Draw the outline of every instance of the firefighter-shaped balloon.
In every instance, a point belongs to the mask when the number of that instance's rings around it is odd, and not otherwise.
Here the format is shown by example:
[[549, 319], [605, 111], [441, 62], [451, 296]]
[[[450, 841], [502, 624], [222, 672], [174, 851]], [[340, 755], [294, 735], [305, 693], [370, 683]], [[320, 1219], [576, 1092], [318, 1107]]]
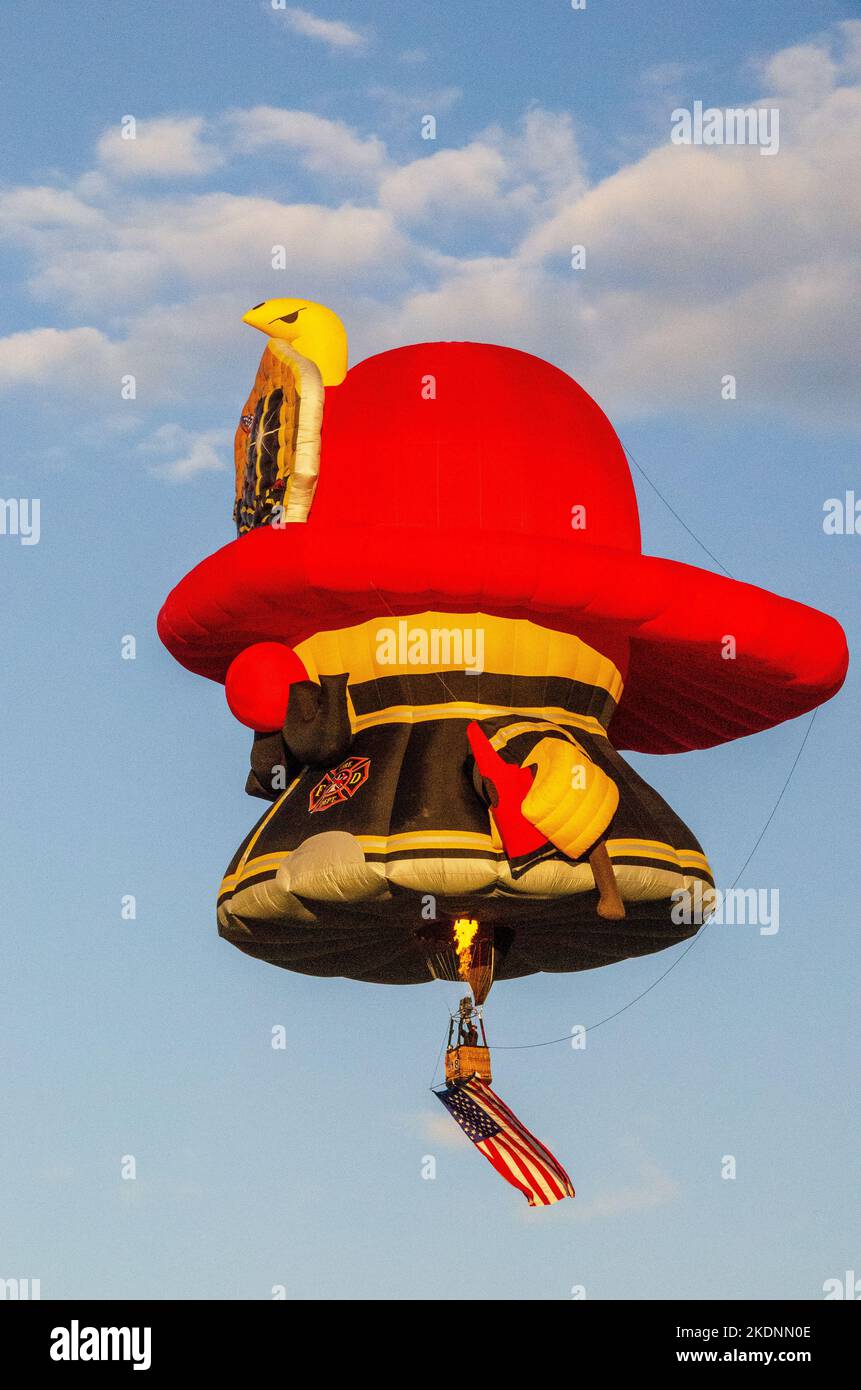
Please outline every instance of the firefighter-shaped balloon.
[[255, 731], [247, 790], [269, 804], [228, 865], [218, 898], [219, 932], [251, 955], [306, 974], [412, 984], [438, 975], [441, 944], [457, 918], [476, 919], [491, 942], [497, 978], [593, 968], [668, 947], [697, 931], [698, 919], [678, 910], [685, 896], [707, 906], [714, 880], [696, 835], [620, 755], [626, 749], [663, 754], [701, 749], [761, 730], [813, 708], [839, 689], [847, 665], [844, 637], [836, 621], [810, 608], [726, 577], [641, 553], [637, 504], [624, 452], [603, 411], [568, 375], [532, 355], [481, 343], [425, 343], [384, 352], [346, 371], [346, 336], [337, 316], [308, 300], [265, 301], [246, 317], [271, 336], [237, 430], [236, 538], [194, 568], [169, 595], [160, 617], [161, 639], [184, 667], [224, 684], [233, 715]]

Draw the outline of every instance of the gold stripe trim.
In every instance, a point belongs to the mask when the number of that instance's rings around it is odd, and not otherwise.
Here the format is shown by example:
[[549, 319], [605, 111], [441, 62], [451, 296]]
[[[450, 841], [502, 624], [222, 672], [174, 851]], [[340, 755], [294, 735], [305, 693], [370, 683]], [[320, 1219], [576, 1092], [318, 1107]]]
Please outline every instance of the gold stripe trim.
[[446, 719], [484, 719], [512, 714], [525, 714], [557, 726], [564, 725], [583, 730], [597, 737], [607, 737], [606, 729], [594, 716], [577, 715], [563, 709], [554, 707], [544, 708], [517, 707], [453, 701], [434, 705], [396, 705], [364, 715], [354, 717], [354, 727], [356, 731], [389, 723], [404, 723], [411, 724]]
[[522, 721], [499, 730], [490, 740], [492, 747], [498, 751], [513, 739], [525, 733], [533, 732], [535, 733], [548, 731], [552, 733], [563, 733], [566, 739], [576, 748], [580, 749], [580, 745], [566, 729], [560, 729], [558, 722], [536, 720], [532, 721]]
[[[607, 692], [618, 704], [624, 684], [615, 664], [575, 636], [545, 628], [526, 619], [499, 618], [479, 612], [466, 614], [429, 610], [418, 614], [380, 617], [346, 628], [317, 633], [295, 647], [311, 678], [348, 671], [353, 685], [388, 676], [410, 676], [427, 672], [465, 669], [466, 636], [472, 634], [471, 651], [474, 657], [479, 651], [479, 635], [482, 648], [482, 674], [527, 675], [542, 678], [554, 676], [575, 680]], [[427, 646], [428, 660], [410, 659], [410, 649]]]
[[[303, 774], [304, 768], [290, 783], [264, 816], [251, 836], [245, 850], [235, 871], [222, 881], [222, 889], [229, 880], [237, 880], [242, 877], [244, 869], [249, 860], [251, 853], [261, 834], [283, 803], [295, 788]], [[273, 854], [258, 857], [264, 859], [277, 857]]]
[[[365, 851], [376, 854], [399, 853], [413, 849], [472, 849], [487, 852], [497, 852], [491, 836], [476, 832], [428, 831], [424, 832], [406, 832], [389, 836], [358, 835], [354, 837]], [[664, 842], [628, 839], [607, 841], [608, 854], [619, 857], [640, 855], [644, 858], [663, 860], [678, 868], [704, 868], [711, 874], [710, 866], [704, 855], [692, 850], [676, 850]], [[286, 850], [259, 856], [255, 860], [245, 859], [235, 872], [222, 880], [218, 896], [228, 891], [234, 891], [243, 880], [272, 869], [273, 874], [292, 851]]]

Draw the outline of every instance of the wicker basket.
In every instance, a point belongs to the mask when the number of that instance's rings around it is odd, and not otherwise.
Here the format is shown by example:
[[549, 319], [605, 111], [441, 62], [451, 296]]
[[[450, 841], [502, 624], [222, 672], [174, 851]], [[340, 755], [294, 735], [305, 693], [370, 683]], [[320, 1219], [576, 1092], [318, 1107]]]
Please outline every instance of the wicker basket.
[[447, 1050], [445, 1074], [447, 1083], [464, 1080], [475, 1074], [489, 1083], [492, 1079], [490, 1060], [490, 1050], [486, 1047], [462, 1045]]

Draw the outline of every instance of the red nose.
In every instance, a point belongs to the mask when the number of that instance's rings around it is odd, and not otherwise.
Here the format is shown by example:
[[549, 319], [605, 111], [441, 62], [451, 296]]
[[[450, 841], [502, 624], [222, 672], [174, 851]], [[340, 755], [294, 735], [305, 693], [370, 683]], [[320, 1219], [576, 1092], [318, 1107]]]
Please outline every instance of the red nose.
[[225, 690], [228, 706], [238, 721], [257, 732], [272, 732], [283, 727], [288, 707], [290, 687], [294, 682], [308, 680], [308, 674], [303, 664], [291, 647], [279, 642], [261, 642], [246, 648], [232, 662], [226, 675]]

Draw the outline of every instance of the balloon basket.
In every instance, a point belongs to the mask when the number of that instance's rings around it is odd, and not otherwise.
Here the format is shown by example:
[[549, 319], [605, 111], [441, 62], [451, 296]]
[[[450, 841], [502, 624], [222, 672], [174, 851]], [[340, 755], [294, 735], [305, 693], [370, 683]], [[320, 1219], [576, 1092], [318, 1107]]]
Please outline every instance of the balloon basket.
[[447, 1049], [445, 1063], [445, 1077], [448, 1084], [465, 1080], [473, 1074], [490, 1083], [492, 1079], [489, 1047], [461, 1045]]

